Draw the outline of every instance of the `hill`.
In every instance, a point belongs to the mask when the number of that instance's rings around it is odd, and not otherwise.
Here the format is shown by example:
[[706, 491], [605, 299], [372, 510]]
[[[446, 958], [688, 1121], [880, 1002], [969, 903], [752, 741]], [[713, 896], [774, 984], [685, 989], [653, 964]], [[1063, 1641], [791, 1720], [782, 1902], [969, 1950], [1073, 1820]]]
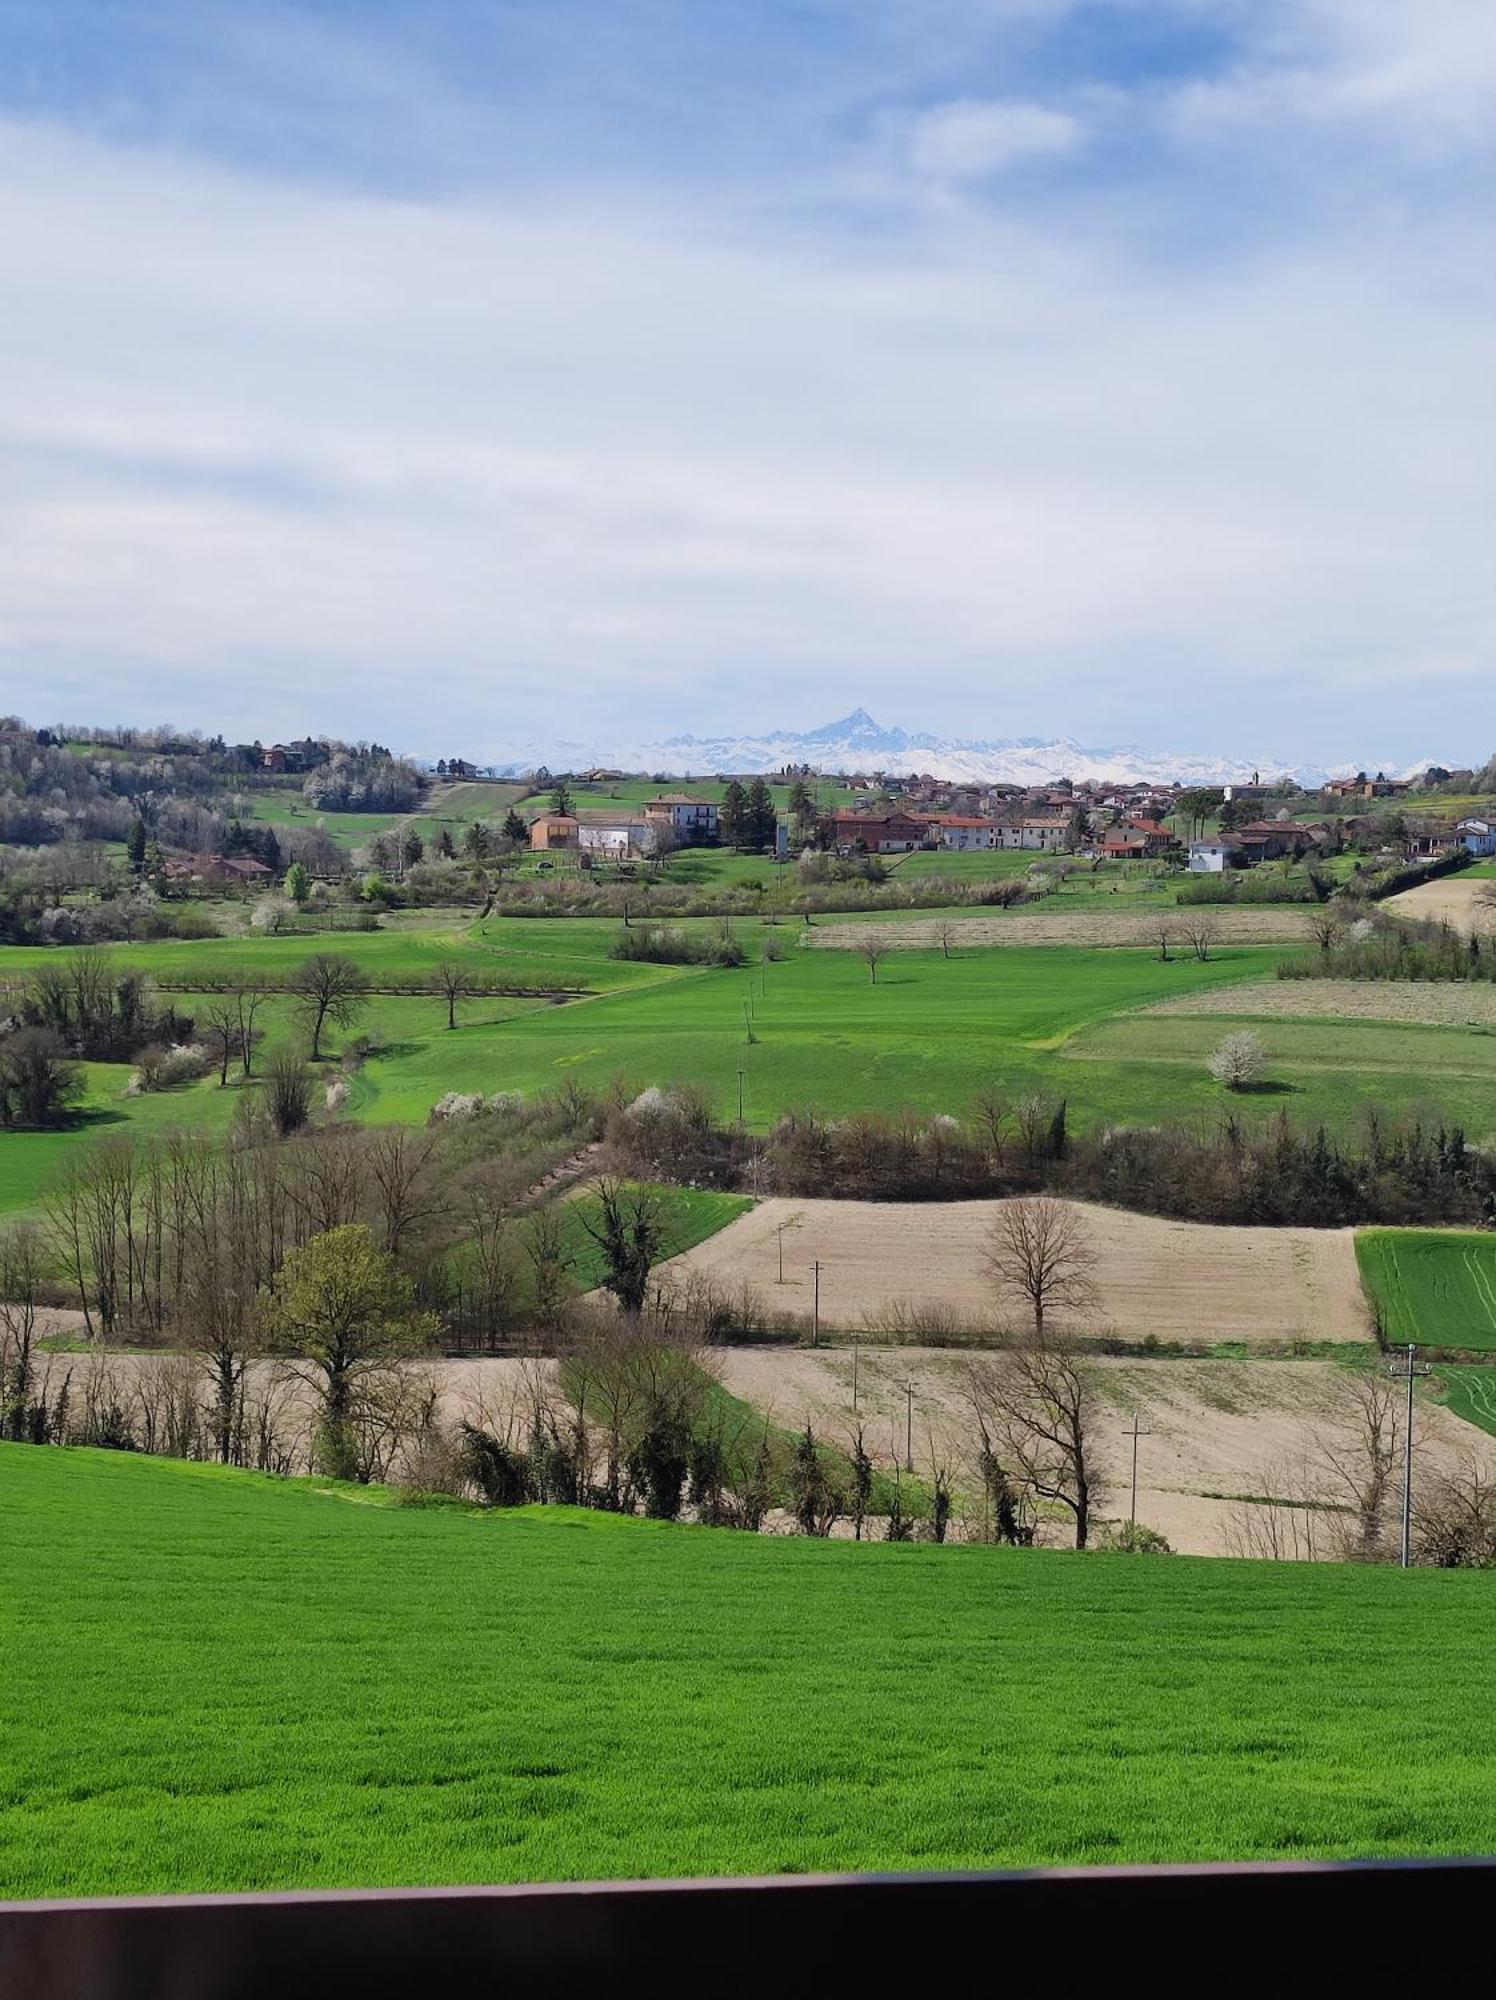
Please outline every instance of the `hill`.
[[378, 1505], [380, 1495], [111, 1453], [0, 1447], [8, 1707], [0, 1830], [0, 1895], [47, 1895], [1237, 1857], [1478, 1852], [1496, 1845], [1496, 1724], [1487, 1695], [1491, 1576], [779, 1539], [557, 1512], [504, 1515]]

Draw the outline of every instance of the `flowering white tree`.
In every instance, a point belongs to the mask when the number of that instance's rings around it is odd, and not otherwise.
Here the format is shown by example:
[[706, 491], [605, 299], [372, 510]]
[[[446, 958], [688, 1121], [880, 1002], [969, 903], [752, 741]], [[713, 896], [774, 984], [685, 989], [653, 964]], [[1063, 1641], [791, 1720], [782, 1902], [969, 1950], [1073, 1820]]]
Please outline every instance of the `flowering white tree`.
[[1216, 1081], [1231, 1090], [1240, 1090], [1259, 1080], [1265, 1071], [1267, 1063], [1267, 1050], [1260, 1037], [1249, 1029], [1230, 1033], [1208, 1060], [1208, 1071]]

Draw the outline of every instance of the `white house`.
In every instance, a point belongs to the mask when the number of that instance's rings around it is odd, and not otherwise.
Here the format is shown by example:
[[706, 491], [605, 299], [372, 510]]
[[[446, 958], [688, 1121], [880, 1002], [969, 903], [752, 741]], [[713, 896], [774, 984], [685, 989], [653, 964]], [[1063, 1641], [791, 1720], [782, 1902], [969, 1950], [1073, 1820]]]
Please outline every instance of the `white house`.
[[623, 859], [630, 855], [648, 851], [653, 842], [653, 830], [645, 821], [639, 820], [583, 821], [578, 826], [578, 843], [581, 850], [614, 859]]
[[1030, 817], [1019, 820], [996, 822], [992, 846], [1006, 850], [1027, 850], [1053, 854], [1065, 851], [1069, 830], [1067, 821], [1043, 817]]
[[1485, 857], [1496, 856], [1496, 821], [1476, 817], [1463, 819], [1458, 822], [1456, 830], [1469, 852], [1477, 856]]
[[1232, 865], [1232, 858], [1238, 851], [1236, 843], [1222, 840], [1201, 840], [1190, 843], [1188, 862], [1188, 871], [1199, 873], [1222, 873]]
[[661, 795], [647, 802], [644, 809], [646, 820], [654, 827], [667, 827], [684, 845], [717, 839], [719, 823], [719, 808], [717, 803], [682, 793]]
[[960, 814], [947, 814], [940, 817], [934, 824], [941, 846], [948, 851], [965, 852], [990, 850], [997, 846], [998, 828], [994, 822], [975, 816]]

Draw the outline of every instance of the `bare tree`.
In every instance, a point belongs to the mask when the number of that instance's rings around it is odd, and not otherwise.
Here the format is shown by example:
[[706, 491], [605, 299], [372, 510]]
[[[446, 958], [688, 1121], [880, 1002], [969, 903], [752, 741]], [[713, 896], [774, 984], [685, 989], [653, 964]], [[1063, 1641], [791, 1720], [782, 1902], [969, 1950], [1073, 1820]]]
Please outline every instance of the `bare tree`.
[[1332, 905], [1316, 909], [1310, 918], [1309, 929], [1322, 954], [1328, 955], [1344, 936], [1347, 924], [1343, 913]]
[[1007, 1201], [1000, 1207], [988, 1247], [987, 1269], [1000, 1290], [1021, 1293], [1033, 1314], [1035, 1339], [1043, 1340], [1048, 1315], [1056, 1308], [1082, 1312], [1096, 1305], [1097, 1291], [1091, 1276], [1097, 1257], [1085, 1223], [1074, 1207], [1046, 1195]]
[[1190, 914], [1185, 919], [1182, 926], [1185, 937], [1198, 961], [1208, 961], [1212, 947], [1220, 940], [1220, 926], [1218, 920], [1211, 914]]
[[935, 937], [941, 948], [943, 958], [949, 960], [951, 945], [957, 934], [957, 926], [951, 919], [941, 919], [935, 927]]
[[441, 962], [431, 975], [431, 984], [434, 990], [444, 998], [447, 1006], [447, 1025], [449, 1030], [456, 1028], [456, 1010], [459, 1002], [473, 993], [475, 987], [471, 970], [458, 961], [449, 960]]
[[252, 1074], [254, 1052], [261, 1038], [256, 1026], [256, 1017], [269, 996], [264, 989], [243, 985], [234, 995], [239, 1026], [239, 1051], [243, 1076], [247, 1080]]
[[1170, 942], [1177, 933], [1178, 927], [1177, 921], [1172, 914], [1163, 913], [1150, 920], [1146, 932], [1148, 942], [1156, 948], [1160, 962], [1168, 962], [1170, 958]]
[[551, 1333], [557, 1329], [565, 1306], [574, 1289], [571, 1273], [572, 1261], [560, 1211], [555, 1205], [537, 1208], [530, 1218], [525, 1233], [525, 1254], [530, 1267], [532, 1316], [538, 1330]]
[[1035, 1499], [1061, 1505], [1073, 1515], [1076, 1549], [1087, 1547], [1092, 1516], [1104, 1492], [1090, 1448], [1101, 1414], [1089, 1370], [1071, 1351], [1036, 1337], [1000, 1355], [968, 1364], [968, 1397], [993, 1457], [1011, 1468], [1019, 1486]]
[[311, 1030], [310, 1057], [314, 1061], [320, 1060], [320, 1039], [325, 1026], [349, 1027], [366, 1005], [369, 982], [361, 967], [344, 955], [318, 952], [307, 959], [292, 975], [290, 985], [295, 1010]]
[[978, 1091], [974, 1104], [975, 1117], [984, 1135], [994, 1163], [1000, 1167], [1005, 1157], [1007, 1142], [1007, 1130], [1011, 1107], [1005, 1091], [998, 1085], [985, 1085]]
[[1394, 1526], [1396, 1474], [1403, 1452], [1402, 1386], [1385, 1375], [1366, 1372], [1353, 1381], [1346, 1418], [1335, 1430], [1318, 1433], [1314, 1444], [1324, 1470], [1324, 1487], [1341, 1559], [1374, 1562], [1390, 1559]]
[[239, 1051], [240, 1031], [237, 1010], [230, 999], [213, 1001], [198, 1018], [198, 1030], [218, 1067], [220, 1088], [227, 1085], [229, 1066]]
[[379, 1219], [382, 1247], [398, 1258], [407, 1249], [411, 1237], [440, 1209], [441, 1197], [432, 1166], [437, 1150], [437, 1136], [397, 1125], [381, 1129], [367, 1144], [367, 1166]]
[[1474, 1452], [1465, 1453], [1456, 1469], [1423, 1479], [1415, 1520], [1415, 1549], [1417, 1562], [1443, 1568], [1496, 1568], [1496, 1485], [1486, 1464]]
[[856, 949], [869, 970], [870, 982], [876, 985], [879, 966], [887, 956], [890, 948], [886, 940], [876, 933], [867, 933], [859, 939]]
[[47, 1267], [41, 1232], [33, 1225], [19, 1222], [0, 1233], [0, 1438], [19, 1440], [28, 1435], [33, 1386], [33, 1355], [41, 1293]]

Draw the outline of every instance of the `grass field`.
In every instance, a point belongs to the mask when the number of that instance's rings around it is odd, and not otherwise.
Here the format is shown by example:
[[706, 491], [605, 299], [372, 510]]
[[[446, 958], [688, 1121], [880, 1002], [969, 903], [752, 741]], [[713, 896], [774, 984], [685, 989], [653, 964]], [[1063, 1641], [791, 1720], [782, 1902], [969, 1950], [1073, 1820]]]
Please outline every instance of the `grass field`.
[[[787, 1107], [813, 1104], [832, 1116], [870, 1107], [961, 1113], [985, 1084], [1065, 1094], [1076, 1124], [1218, 1114], [1227, 1101], [1205, 1071], [1206, 1058], [1233, 1025], [1231, 1017], [1146, 1014], [1158, 1001], [1269, 978], [1282, 952], [1275, 946], [1225, 946], [1208, 962], [1158, 959], [1142, 949], [1010, 945], [1001, 949], [902, 950], [883, 961], [876, 985], [854, 952], [798, 949], [798, 927], [736, 926], [753, 960], [769, 934], [786, 950], [783, 962], [720, 971], [619, 962], [608, 955], [618, 927], [600, 919], [511, 919], [325, 938], [271, 937], [99, 947], [117, 962], [147, 968], [165, 989], [225, 968], [283, 978], [313, 950], [332, 949], [354, 958], [377, 984], [418, 983], [441, 959], [459, 957], [487, 976], [520, 984], [582, 986], [589, 996], [560, 1006], [522, 998], [467, 1001], [452, 1032], [436, 997], [379, 997], [352, 1030], [371, 1048], [350, 1079], [351, 1116], [419, 1123], [446, 1091], [547, 1091], [572, 1078], [587, 1086], [689, 1082], [706, 1089], [720, 1115], [736, 1115], [739, 1069], [748, 1124], [762, 1130]], [[1376, 1021], [1252, 1021], [1270, 1048], [1269, 1086], [1229, 1100], [1237, 1115], [1261, 1122], [1282, 1109], [1346, 1132], [1371, 1100], [1393, 1109], [1448, 1107], [1477, 1139], [1496, 1131], [1496, 1036]], [[230, 1117], [233, 1095], [209, 1083], [126, 1100], [124, 1066], [90, 1068], [87, 1116], [64, 1134], [10, 1134], [0, 1148], [0, 1207], [25, 1207], [71, 1148], [99, 1131], [214, 1125]], [[39, 962], [36, 950], [0, 949], [0, 978], [18, 976]], [[272, 1001], [261, 1020], [272, 1038], [294, 1032], [288, 1001]], [[820, 924], [806, 936], [826, 942], [834, 925]]]
[[7, 1717], [3, 1740], [0, 1894], [21, 1896], [1206, 1858], [1482, 1852], [1496, 1844], [1496, 1717], [1487, 1696], [1495, 1583], [1489, 1575], [813, 1542], [549, 1512], [503, 1516], [380, 1506], [377, 1497], [126, 1455], [0, 1446]]
[[1460, 1349], [1496, 1351], [1496, 1236], [1474, 1231], [1373, 1228], [1357, 1232], [1356, 1250], [1363, 1281], [1383, 1313], [1386, 1337], [1391, 1341]]
[[1492, 1436], [1496, 1436], [1496, 1368], [1488, 1366], [1440, 1367], [1438, 1373], [1444, 1403], [1454, 1413]]

